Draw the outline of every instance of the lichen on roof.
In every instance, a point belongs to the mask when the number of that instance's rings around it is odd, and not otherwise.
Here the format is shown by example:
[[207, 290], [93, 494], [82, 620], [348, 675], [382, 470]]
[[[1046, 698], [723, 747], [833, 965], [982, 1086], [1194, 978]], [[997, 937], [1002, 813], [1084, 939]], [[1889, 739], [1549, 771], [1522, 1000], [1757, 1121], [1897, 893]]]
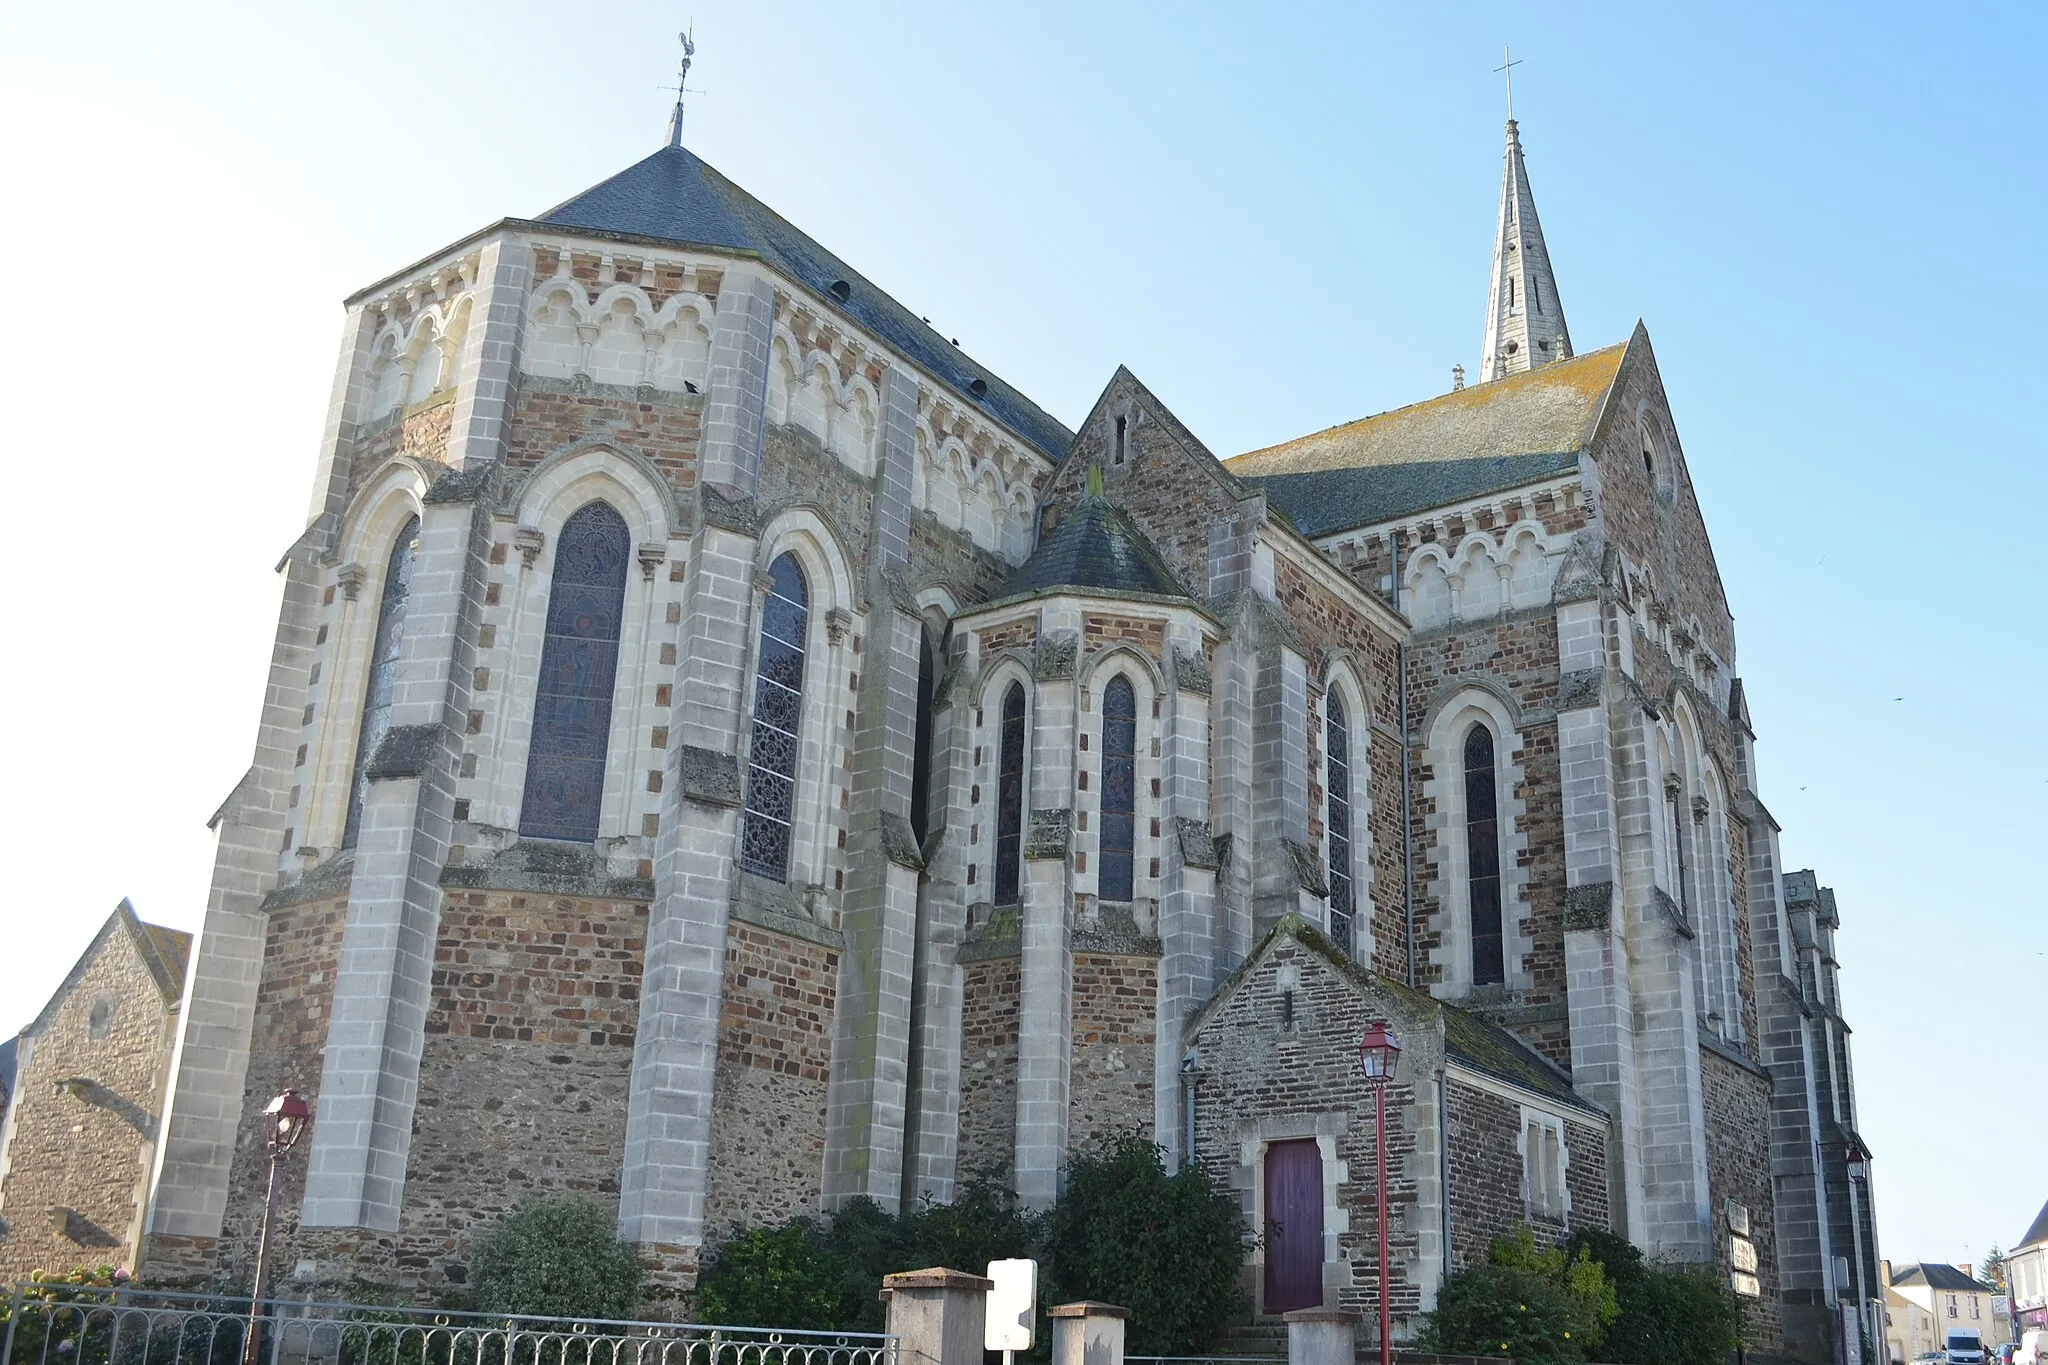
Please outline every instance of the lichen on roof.
[[1523, 484], [1567, 471], [1591, 440], [1628, 346], [1624, 343], [1236, 456], [1224, 465], [1233, 474], [1255, 484], [1308, 535], [1320, 535]]
[[[1270, 944], [1284, 934], [1326, 963], [1330, 968], [1362, 990], [1385, 993], [1418, 1016], [1442, 1021], [1446, 1053], [1450, 1060], [1495, 1079], [1592, 1114], [1606, 1116], [1599, 1106], [1577, 1094], [1565, 1072], [1507, 1030], [1457, 1005], [1381, 975], [1353, 959], [1324, 932], [1296, 912], [1279, 920], [1211, 999], [1219, 999], [1232, 992], [1264, 957]], [[1207, 1006], [1190, 1021], [1190, 1036], [1206, 1020]]]
[[1060, 589], [1077, 589], [1120, 596], [1187, 599], [1190, 595], [1160, 554], [1126, 513], [1099, 495], [1089, 494], [1073, 505], [995, 593], [992, 603], [1027, 594]]

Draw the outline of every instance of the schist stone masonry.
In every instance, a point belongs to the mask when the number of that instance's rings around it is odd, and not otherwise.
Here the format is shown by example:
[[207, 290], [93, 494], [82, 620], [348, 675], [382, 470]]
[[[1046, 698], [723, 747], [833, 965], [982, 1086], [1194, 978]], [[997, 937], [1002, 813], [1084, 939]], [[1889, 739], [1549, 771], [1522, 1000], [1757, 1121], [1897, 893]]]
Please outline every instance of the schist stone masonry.
[[1511, 1225], [1618, 1228], [1651, 1252], [1755, 1276], [1759, 1340], [1818, 1353], [1832, 1308], [1876, 1295], [1868, 1188], [1845, 1174], [1854, 1115], [1833, 975], [1833, 896], [1780, 866], [1725, 599], [1647, 331], [1575, 352], [1511, 121], [1480, 382], [1379, 416], [1222, 461], [1125, 369], [1072, 432], [672, 138], [668, 146], [537, 219], [505, 219], [352, 297], [306, 528], [285, 557], [283, 606], [253, 764], [218, 814], [219, 860], [195, 956], [143, 1254], [157, 1282], [243, 1272], [264, 1190], [251, 1116], [287, 1084], [313, 1099], [317, 1120], [285, 1196], [284, 1283], [370, 1282], [427, 1294], [461, 1277], [467, 1238], [533, 1194], [576, 1192], [604, 1202], [674, 1289], [728, 1230], [866, 1196], [896, 1207], [997, 1167], [1034, 1206], [1054, 1200], [1066, 1156], [1102, 1133], [1135, 1126], [1237, 1192], [1264, 1238], [1251, 1267], [1261, 1311], [1323, 1305], [1377, 1313], [1373, 1124], [1355, 1049], [1368, 1022], [1391, 1020], [1406, 1044], [1388, 1099], [1394, 1331], [1410, 1335], [1443, 1278]]

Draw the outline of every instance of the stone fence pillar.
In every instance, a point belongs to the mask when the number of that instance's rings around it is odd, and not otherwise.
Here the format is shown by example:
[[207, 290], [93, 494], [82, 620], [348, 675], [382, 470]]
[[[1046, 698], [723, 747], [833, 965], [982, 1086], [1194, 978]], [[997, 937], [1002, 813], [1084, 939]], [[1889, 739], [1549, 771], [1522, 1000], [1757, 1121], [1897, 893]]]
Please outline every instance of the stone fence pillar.
[[1123, 1365], [1125, 1350], [1125, 1322], [1129, 1315], [1129, 1309], [1096, 1301], [1083, 1301], [1055, 1306], [1049, 1310], [1052, 1321], [1052, 1365]]
[[1356, 1329], [1360, 1315], [1350, 1310], [1327, 1308], [1294, 1310], [1285, 1314], [1288, 1336], [1288, 1365], [1356, 1365]]
[[887, 1332], [898, 1339], [898, 1365], [982, 1365], [986, 1303], [994, 1282], [982, 1276], [938, 1267], [885, 1275], [881, 1293], [887, 1304]]

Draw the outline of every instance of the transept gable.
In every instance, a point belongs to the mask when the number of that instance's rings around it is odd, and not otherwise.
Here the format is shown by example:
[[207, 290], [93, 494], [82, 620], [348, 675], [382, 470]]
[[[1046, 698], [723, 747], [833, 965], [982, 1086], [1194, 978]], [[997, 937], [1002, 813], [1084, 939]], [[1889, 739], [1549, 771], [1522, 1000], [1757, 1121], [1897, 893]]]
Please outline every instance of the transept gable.
[[44, 1031], [101, 952], [117, 941], [125, 943], [142, 960], [157, 988], [167, 1011], [179, 1008], [192, 940], [191, 933], [142, 922], [124, 897], [33, 1021], [21, 1031], [25, 1035]]

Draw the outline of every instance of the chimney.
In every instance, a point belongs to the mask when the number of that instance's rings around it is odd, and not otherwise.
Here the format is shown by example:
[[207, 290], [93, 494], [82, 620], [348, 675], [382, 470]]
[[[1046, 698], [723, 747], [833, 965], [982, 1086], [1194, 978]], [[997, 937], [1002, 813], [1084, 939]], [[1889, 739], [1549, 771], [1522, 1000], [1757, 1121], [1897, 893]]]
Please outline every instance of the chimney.
[[1880, 1270], [1881, 1288], [1889, 1288], [1893, 1282], [1892, 1265], [1890, 1259], [1880, 1259]]
[[1453, 391], [1461, 391], [1465, 386], [1465, 371], [1462, 364], [1453, 364]]
[[1974, 1279], [1973, 1271], [1973, 1267], [1971, 1263], [1963, 1263], [1957, 1267], [1965, 1278]]

